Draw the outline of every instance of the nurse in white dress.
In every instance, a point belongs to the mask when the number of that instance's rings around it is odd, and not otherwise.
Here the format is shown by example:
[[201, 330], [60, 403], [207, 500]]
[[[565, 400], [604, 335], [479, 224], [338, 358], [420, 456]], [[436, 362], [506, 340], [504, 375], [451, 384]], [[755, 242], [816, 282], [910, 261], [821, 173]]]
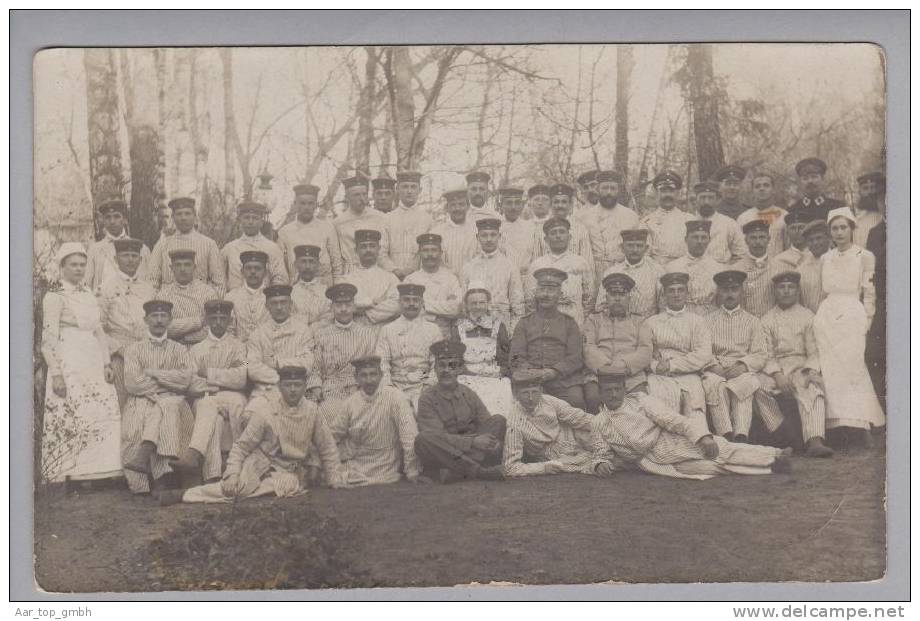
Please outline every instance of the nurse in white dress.
[[61, 290], [47, 293], [43, 300], [43, 326], [41, 350], [48, 368], [42, 442], [42, 478], [49, 482], [111, 478], [121, 476], [120, 439], [120, 415], [106, 340], [100, 321], [100, 313], [96, 298], [83, 283], [87, 254], [82, 244], [75, 242], [64, 243], [56, 256], [61, 278]]
[[872, 427], [885, 425], [885, 417], [873, 388], [864, 360], [866, 334], [875, 312], [875, 291], [873, 281], [875, 258], [872, 253], [852, 243], [856, 220], [848, 207], [833, 209], [828, 215], [828, 222], [835, 247], [824, 254], [821, 259], [822, 287], [827, 297], [821, 302], [814, 320], [814, 331], [817, 343], [827, 402], [826, 429], [843, 428], [855, 429], [858, 442], [867, 447], [871, 442], [869, 431]]

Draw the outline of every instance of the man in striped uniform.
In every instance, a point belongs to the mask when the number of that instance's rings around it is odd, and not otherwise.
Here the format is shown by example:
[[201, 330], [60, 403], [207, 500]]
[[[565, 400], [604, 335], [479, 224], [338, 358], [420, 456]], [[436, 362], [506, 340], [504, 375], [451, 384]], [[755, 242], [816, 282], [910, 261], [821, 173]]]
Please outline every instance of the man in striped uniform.
[[473, 257], [478, 248], [478, 243], [476, 238], [477, 230], [472, 218], [468, 218], [469, 206], [467, 195], [467, 189], [453, 189], [444, 193], [448, 218], [432, 227], [431, 232], [437, 234], [442, 238], [443, 264], [459, 277], [464, 264]]
[[242, 267], [240, 256], [243, 251], [252, 250], [264, 252], [268, 258], [267, 273], [269, 284], [288, 284], [289, 277], [281, 248], [273, 241], [265, 237], [261, 232], [267, 210], [263, 204], [252, 201], [244, 201], [238, 205], [237, 210], [241, 236], [225, 245], [221, 251], [221, 255], [226, 277], [227, 288], [232, 289], [243, 285]]
[[519, 270], [506, 255], [499, 251], [501, 221], [497, 218], [482, 218], [475, 223], [478, 230], [477, 237], [480, 247], [479, 251], [463, 265], [460, 278], [462, 289], [465, 290], [471, 282], [480, 282], [485, 284], [491, 294], [492, 312], [511, 329], [524, 314], [524, 293]]
[[395, 267], [394, 274], [401, 280], [418, 269], [417, 237], [429, 231], [433, 225], [433, 219], [430, 213], [418, 204], [421, 175], [418, 171], [399, 171], [397, 175], [397, 189], [399, 205], [385, 217], [390, 241], [390, 257]]
[[658, 207], [640, 219], [639, 228], [647, 229], [650, 233], [650, 247], [649, 256], [663, 266], [685, 254], [686, 222], [694, 218], [677, 207], [678, 192], [682, 186], [682, 179], [676, 172], [666, 170], [657, 175], [652, 181], [657, 193]]
[[424, 389], [420, 397], [416, 416], [419, 432], [415, 442], [415, 451], [425, 480], [448, 482], [466, 478], [493, 480], [502, 480], [504, 476], [501, 464], [503, 443], [506, 430], [506, 419], [499, 415], [491, 415], [475, 392], [459, 383], [457, 379], [463, 368], [463, 358], [466, 348], [461, 342], [442, 340], [430, 346], [435, 359], [438, 384]]
[[[595, 277], [595, 265], [591, 237], [585, 224], [580, 220], [573, 218], [573, 205], [574, 189], [566, 184], [557, 184], [551, 187], [552, 201], [552, 217], [569, 220], [570, 226], [570, 250], [575, 254], [582, 257], [588, 265], [592, 281]], [[539, 237], [540, 241], [540, 255], [548, 255], [551, 251], [544, 235]]]
[[715, 275], [720, 306], [709, 313], [707, 319], [712, 337], [713, 364], [706, 367], [702, 380], [714, 432], [736, 442], [747, 442], [753, 415], [753, 406], [756, 401], [758, 413], [770, 433], [776, 432], [783, 423], [783, 416], [774, 398], [762, 389], [758, 376], [766, 366], [768, 354], [765, 334], [757, 317], [741, 308], [743, 286], [746, 276], [743, 271], [727, 270]]
[[634, 289], [636, 282], [627, 274], [614, 272], [605, 277], [602, 285], [605, 289], [608, 302], [606, 311], [589, 315], [584, 327], [584, 358], [586, 366], [595, 372], [602, 368], [614, 368], [626, 374], [627, 389], [632, 390], [642, 390], [647, 392], [647, 381], [645, 371], [652, 361], [652, 340], [650, 328], [644, 324], [644, 316], [629, 311], [630, 292]]
[[775, 274], [783, 271], [796, 270], [804, 258], [807, 251], [807, 243], [804, 235], [804, 231], [808, 223], [812, 221], [811, 216], [807, 211], [789, 211], [784, 218], [786, 235], [789, 241], [789, 247], [770, 259], [771, 273]]
[[467, 193], [471, 209], [471, 218], [474, 222], [480, 218], [486, 217], [491, 218], [497, 217], [498, 213], [490, 199], [489, 183], [492, 177], [484, 171], [471, 171], [465, 176]]
[[766, 222], [758, 219], [746, 223], [743, 228], [747, 250], [746, 255], [734, 264], [732, 268], [745, 272], [743, 308], [757, 317], [761, 317], [774, 305], [768, 253], [767, 249], [770, 243], [769, 226]]
[[291, 295], [295, 314], [301, 316], [313, 328], [317, 323], [329, 321], [331, 317], [331, 311], [329, 302], [325, 295], [327, 286], [316, 277], [320, 266], [319, 258], [321, 250], [318, 246], [308, 245], [301, 245], [294, 248], [295, 260], [298, 275], [293, 285]]
[[384, 385], [392, 386], [402, 392], [414, 411], [421, 391], [426, 386], [433, 385], [436, 381], [434, 370], [434, 358], [430, 350], [432, 344], [442, 339], [441, 330], [434, 324], [424, 319], [421, 315], [425, 290], [424, 286], [405, 283], [399, 283], [397, 287], [399, 294], [400, 316], [380, 329], [377, 345], [377, 354], [380, 358]]
[[[285, 366], [296, 366], [311, 370], [313, 366], [313, 333], [306, 321], [300, 317], [293, 314], [293, 303], [291, 297], [292, 287], [288, 285], [272, 285], [264, 288], [265, 304], [271, 318], [259, 325], [252, 333], [247, 344], [248, 376], [250, 381], [256, 385], [254, 395], [263, 393], [278, 382], [277, 370]], [[318, 401], [320, 391], [319, 385], [311, 383], [309, 397]]]
[[690, 220], [685, 223], [686, 233], [685, 239], [686, 247], [686, 253], [683, 257], [674, 260], [667, 264], [666, 271], [687, 273], [690, 277], [689, 286], [688, 310], [704, 317], [714, 306], [715, 288], [712, 277], [724, 267], [706, 253], [710, 240], [711, 222], [706, 220]]
[[377, 177], [371, 180], [373, 200], [373, 208], [380, 213], [385, 214], [392, 212], [397, 206], [397, 202], [395, 193], [396, 181], [388, 176], [383, 176]]
[[173, 469], [185, 473], [192, 479], [218, 480], [222, 473], [222, 457], [239, 437], [245, 425], [243, 413], [248, 400], [245, 391], [247, 383], [246, 346], [229, 332], [233, 307], [232, 302], [212, 300], [204, 304], [209, 337], [190, 348], [190, 355], [198, 371], [188, 391], [194, 399], [193, 405], [195, 421], [189, 445], [172, 465]]
[[665, 306], [664, 311], [647, 319], [645, 324], [651, 332], [653, 349], [648, 380], [650, 394], [662, 399], [671, 408], [680, 412], [685, 416], [698, 419], [706, 425], [706, 402], [700, 374], [712, 362], [712, 338], [705, 319], [701, 316], [689, 311], [687, 306], [689, 275], [685, 273], [667, 273], [661, 277]]
[[358, 229], [354, 233], [359, 264], [343, 278], [343, 282], [348, 282], [356, 287], [358, 292], [355, 298], [356, 316], [359, 322], [373, 326], [379, 326], [395, 318], [399, 311], [397, 285], [399, 281], [396, 276], [380, 267], [378, 259], [381, 248], [380, 244], [382, 236], [378, 230], [370, 230]]
[[558, 307], [560, 311], [572, 317], [581, 329], [584, 323], [585, 315], [592, 312], [594, 308], [595, 284], [593, 278], [593, 270], [584, 258], [570, 251], [570, 221], [563, 218], [552, 217], [543, 226], [545, 239], [550, 251], [533, 262], [524, 281], [524, 294], [526, 307], [532, 311], [535, 307], [534, 295], [537, 283], [534, 275], [538, 270], [548, 267], [553, 267], [564, 271], [568, 276], [562, 285], [562, 293]]
[[723, 167], [717, 171], [713, 178], [718, 183], [721, 196], [721, 201], [718, 207], [718, 212], [723, 215], [736, 221], [740, 214], [748, 210], [749, 206], [741, 202], [741, 192], [742, 184], [747, 173], [745, 169], [739, 166], [732, 164]]
[[550, 186], [540, 183], [531, 186], [528, 190], [528, 203], [525, 212], [535, 227], [540, 227], [548, 218], [552, 216], [551, 209], [551, 191]]
[[170, 252], [178, 249], [195, 251], [195, 277], [201, 281], [212, 286], [221, 297], [226, 290], [226, 281], [223, 263], [217, 244], [210, 238], [195, 230], [196, 217], [195, 199], [182, 197], [174, 199], [168, 202], [177, 231], [172, 235], [160, 238], [150, 256], [148, 277], [158, 290], [175, 279], [170, 268]]
[[243, 280], [242, 285], [231, 290], [226, 294], [225, 299], [233, 303], [233, 323], [232, 330], [236, 337], [244, 343], [248, 341], [251, 334], [259, 325], [269, 319], [268, 311], [265, 306], [265, 297], [263, 292], [268, 256], [262, 251], [245, 251], [240, 255], [241, 269]]
[[786, 242], [785, 219], [788, 212], [776, 204], [775, 197], [774, 181], [773, 176], [765, 172], [755, 172], [752, 176], [752, 191], [754, 206], [738, 216], [737, 223], [742, 227], [747, 223], [756, 219], [764, 221], [769, 225], [770, 241], [768, 248], [768, 255], [772, 258], [784, 251]]
[[381, 360], [374, 356], [353, 360], [355, 380], [359, 387], [326, 422], [337, 445], [347, 485], [358, 486], [397, 483], [400, 479], [400, 465], [410, 482], [417, 482], [419, 473], [414, 446], [418, 431], [411, 409], [399, 390], [382, 382]]
[[624, 260], [621, 239], [622, 231], [636, 228], [640, 219], [633, 210], [619, 203], [620, 188], [622, 181], [621, 174], [613, 170], [596, 172], [598, 206], [585, 207], [592, 215], [586, 219], [589, 229], [596, 277], [601, 278], [604, 273], [615, 264]]
[[185, 345], [193, 345], [207, 337], [207, 329], [204, 323], [204, 304], [209, 300], [220, 298], [218, 292], [209, 285], [196, 278], [196, 254], [194, 250], [179, 249], [170, 251], [171, 271], [174, 277], [173, 282], [163, 286], [157, 294], [158, 298], [173, 303], [172, 320], [168, 330], [169, 337]]
[[799, 287], [802, 305], [814, 313], [826, 296], [822, 284], [822, 270], [821, 257], [830, 249], [830, 234], [827, 224], [822, 221], [814, 221], [807, 224], [803, 232], [807, 245], [807, 249], [803, 254], [803, 258], [796, 268], [801, 276]]
[[734, 263], [747, 253], [741, 228], [735, 219], [716, 211], [719, 195], [719, 188], [714, 182], [700, 182], [693, 187], [697, 197], [697, 208], [700, 219], [711, 222], [710, 233], [710, 242], [705, 253], [722, 265]]
[[593, 416], [557, 398], [542, 393], [543, 376], [539, 371], [519, 370], [513, 373], [512, 382], [514, 399], [507, 420], [503, 454], [503, 465], [506, 476], [513, 477], [562, 473], [580, 473], [591, 474], [593, 470], [592, 430]]
[[312, 245], [321, 248], [319, 260], [320, 268], [317, 276], [327, 287], [343, 273], [342, 257], [337, 232], [331, 221], [316, 219], [317, 202], [319, 189], [316, 185], [303, 184], [294, 186], [294, 198], [292, 207], [297, 213], [297, 218], [280, 229], [278, 235], [278, 241], [284, 255], [292, 282], [296, 276], [296, 256], [293, 249], [301, 245]]
[[424, 318], [438, 326], [442, 334], [442, 338], [450, 338], [454, 323], [462, 313], [461, 285], [456, 275], [442, 265], [442, 240], [440, 236], [432, 233], [424, 233], [417, 238], [418, 252], [421, 268], [404, 278], [404, 283], [419, 285], [425, 287]]
[[172, 303], [161, 300], [150, 300], [143, 305], [148, 332], [143, 340], [131, 344], [124, 348], [125, 372], [125, 386], [129, 396], [122, 411], [121, 426], [123, 464], [129, 489], [135, 494], [151, 492], [150, 478], [156, 490], [163, 488], [162, 477], [171, 472], [170, 459], [175, 459], [188, 446], [194, 423], [194, 417], [186, 397], [197, 370], [187, 348], [167, 337], [167, 330], [171, 320]]
[[378, 260], [380, 266], [384, 271], [392, 272], [394, 267], [389, 255], [390, 249], [387, 221], [383, 214], [368, 210], [368, 180], [363, 176], [359, 175], [344, 180], [343, 184], [348, 210], [338, 217], [335, 221], [343, 262], [343, 274], [347, 275], [356, 270], [361, 266], [357, 245], [356, 232], [360, 230], [374, 230], [380, 235], [379, 242], [380, 246]]
[[820, 367], [817, 346], [813, 330], [814, 313], [798, 303], [800, 275], [796, 272], [788, 271], [774, 275], [772, 279], [777, 303], [761, 320], [767, 343], [768, 361], [760, 377], [763, 388], [773, 394], [795, 399], [798, 407], [806, 453], [809, 457], [831, 457], [834, 451], [825, 445], [826, 403], [819, 369]]
[[499, 189], [500, 210], [502, 215], [501, 226], [501, 236], [499, 248], [511, 261], [518, 269], [522, 277], [526, 274], [531, 263], [539, 254], [539, 240], [538, 231], [532, 220], [526, 220], [521, 217], [523, 206], [523, 189], [512, 187], [503, 187]]
[[713, 436], [705, 424], [705, 419], [691, 419], [683, 416], [655, 397], [635, 392], [627, 393], [623, 374], [614, 370], [598, 373], [603, 404], [599, 415], [595, 418], [593, 434], [595, 451], [594, 473], [601, 476], [610, 476], [618, 470], [638, 469], [652, 474], [687, 479], [707, 479], [717, 475], [736, 474], [752, 475], [791, 472], [790, 449], [782, 450], [772, 447], [730, 442], [719, 436]]
[[[91, 290], [96, 291], [110, 275], [116, 274], [119, 270], [116, 260], [116, 251], [115, 241], [129, 239], [126, 229], [127, 207], [125, 201], [118, 199], [106, 201], [99, 205], [98, 210], [103, 225], [104, 237], [88, 246], [87, 261], [84, 276], [84, 281]], [[140, 260], [136, 273], [137, 277], [145, 279], [147, 275], [150, 252], [148, 248], [142, 244], [139, 250]]]
[[[625, 273], [636, 283], [629, 298], [629, 312], [638, 314], [646, 318], [658, 313], [663, 306], [660, 302], [662, 296], [660, 278], [666, 272], [661, 265], [646, 255], [649, 248], [648, 239], [649, 231], [645, 229], [630, 229], [621, 232], [624, 261], [614, 265], [601, 276], [605, 277], [612, 273]], [[606, 294], [601, 283], [597, 296], [595, 305], [597, 312], [604, 312], [606, 305]]]

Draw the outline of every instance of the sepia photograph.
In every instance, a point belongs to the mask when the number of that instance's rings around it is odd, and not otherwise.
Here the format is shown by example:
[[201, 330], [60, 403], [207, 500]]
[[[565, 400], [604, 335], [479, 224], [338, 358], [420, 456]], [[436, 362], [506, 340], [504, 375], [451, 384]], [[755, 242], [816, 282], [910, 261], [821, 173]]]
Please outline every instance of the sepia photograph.
[[45, 593], [128, 593], [526, 585], [874, 582], [889, 571], [887, 526], [886, 51], [874, 43], [609, 43], [171, 47], [51, 47], [33, 55], [32, 445], [34, 582]]

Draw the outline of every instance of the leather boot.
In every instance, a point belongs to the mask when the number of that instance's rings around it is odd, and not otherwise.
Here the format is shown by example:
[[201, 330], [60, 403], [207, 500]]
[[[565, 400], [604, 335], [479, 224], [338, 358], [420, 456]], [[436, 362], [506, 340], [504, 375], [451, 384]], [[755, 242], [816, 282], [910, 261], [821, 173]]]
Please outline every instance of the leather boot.
[[814, 458], [825, 458], [832, 457], [834, 453], [833, 449], [825, 445], [823, 440], [820, 436], [816, 436], [807, 440], [805, 451], [806, 456]]
[[177, 504], [182, 502], [182, 499], [184, 494], [184, 490], [164, 490], [158, 493], [158, 501], [160, 506], [168, 506]]
[[185, 448], [180, 454], [179, 458], [170, 462], [170, 467], [175, 471], [180, 472], [200, 472], [203, 459], [202, 455], [197, 450], [190, 448]]
[[153, 442], [147, 441], [143, 441], [132, 459], [123, 464], [123, 468], [129, 470], [145, 474], [151, 474], [150, 462], [156, 451], [156, 446]]

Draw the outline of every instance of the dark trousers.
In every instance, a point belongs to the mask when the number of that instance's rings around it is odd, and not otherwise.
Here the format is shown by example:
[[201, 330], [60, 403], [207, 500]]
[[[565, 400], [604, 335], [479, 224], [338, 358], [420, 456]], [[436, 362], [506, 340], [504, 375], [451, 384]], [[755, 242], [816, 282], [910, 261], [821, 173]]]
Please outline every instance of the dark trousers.
[[500, 415], [493, 415], [480, 424], [476, 430], [464, 435], [473, 436], [484, 434], [494, 437], [500, 444], [499, 448], [491, 453], [485, 453], [477, 449], [464, 452], [455, 447], [440, 433], [419, 432], [414, 443], [416, 455], [420, 463], [422, 474], [436, 480], [438, 471], [443, 468], [465, 477], [475, 477], [480, 468], [501, 464], [506, 425], [506, 419]]
[[545, 387], [545, 392], [550, 395], [556, 397], [565, 401], [574, 407], [585, 411], [592, 414], [596, 414], [599, 410], [600, 401], [598, 384], [595, 382], [590, 382], [583, 385], [577, 385], [566, 388], [562, 387]]

